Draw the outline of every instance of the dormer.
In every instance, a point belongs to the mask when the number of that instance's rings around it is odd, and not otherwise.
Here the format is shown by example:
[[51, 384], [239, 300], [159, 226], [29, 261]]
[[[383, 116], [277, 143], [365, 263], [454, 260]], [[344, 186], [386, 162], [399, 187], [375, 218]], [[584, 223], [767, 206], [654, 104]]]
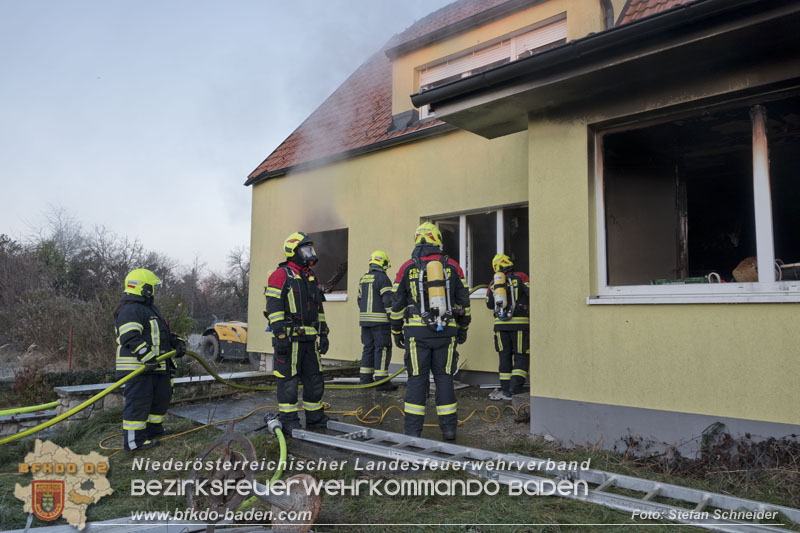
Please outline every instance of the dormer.
[[625, 0], [497, 0], [491, 1], [458, 2], [445, 7], [419, 21], [406, 31], [396, 36], [386, 49], [386, 54], [392, 62], [392, 116], [404, 116], [415, 110], [420, 120], [434, 118], [427, 105], [417, 110], [413, 108], [409, 95], [448, 83], [531, 55], [602, 30], [613, 24], [614, 12], [619, 13]]

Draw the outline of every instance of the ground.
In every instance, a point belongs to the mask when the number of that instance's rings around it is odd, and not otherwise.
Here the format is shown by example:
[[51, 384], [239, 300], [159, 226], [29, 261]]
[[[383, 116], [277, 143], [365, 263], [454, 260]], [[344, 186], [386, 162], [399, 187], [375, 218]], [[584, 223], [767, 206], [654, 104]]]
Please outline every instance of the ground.
[[[434, 497], [344, 496], [324, 498], [316, 531], [340, 531], [343, 524], [398, 524], [393, 526], [348, 526], [347, 531], [518, 531], [573, 531], [579, 523], [604, 524], [603, 531], [631, 531], [631, 515], [590, 504], [550, 497], [510, 496], [502, 494], [495, 496]], [[528, 434], [528, 423], [514, 423], [514, 413], [504, 408], [502, 418], [494, 423], [483, 422], [476, 413], [459, 428], [458, 443], [481, 448], [557, 460], [591, 458], [593, 468], [653, 479], [795, 507], [800, 506], [800, 496], [792, 485], [800, 476], [800, 469], [779, 473], [753, 470], [742, 473], [706, 468], [681, 477], [667, 473], [651, 464], [616, 454], [588, 448], [565, 450]], [[108, 478], [115, 492], [87, 510], [87, 519], [93, 521], [129, 516], [130, 511], [169, 511], [186, 507], [185, 499], [179, 497], [131, 496], [131, 480], [144, 476], [150, 479], [187, 478], [188, 472], [137, 471], [132, 469], [134, 454], [113, 449], [121, 446], [119, 431], [121, 411], [113, 410], [100, 415], [81, 427], [59, 433], [51, 440], [82, 455], [96, 450], [108, 457], [111, 467]], [[236, 421], [236, 431], [248, 434], [259, 458], [275, 459], [279, 455], [275, 438], [252, 430], [263, 424], [263, 414], [274, 410], [274, 393], [246, 393], [208, 404], [180, 404], [172, 407], [166, 421], [177, 433], [190, 432], [164, 441], [160, 446], [144, 453], [152, 460], [194, 460], [221, 432], [213, 427], [197, 429], [201, 422], [218, 421], [253, 413], [247, 419]], [[21, 503], [12, 496], [15, 483], [28, 484], [31, 478], [16, 473], [17, 465], [32, 448], [32, 440], [0, 446], [0, 529], [23, 528], [26, 517]], [[344, 422], [358, 423], [354, 414], [362, 406], [360, 417], [373, 420], [377, 412], [365, 413], [374, 406], [402, 405], [403, 385], [397, 392], [384, 393], [372, 391], [328, 390], [323, 401], [331, 403], [329, 413]], [[492, 421], [498, 412], [491, 407], [484, 415], [489, 389], [470, 388], [458, 391], [459, 419], [465, 419], [475, 409]], [[350, 465], [342, 473], [326, 470], [311, 472], [317, 479], [391, 478], [403, 474], [387, 472], [357, 472]], [[329, 452], [289, 440], [289, 456], [314, 458]], [[391, 408], [379, 428], [392, 431], [402, 426], [402, 413]], [[647, 532], [675, 532], [676, 525], [647, 522]], [[426, 472], [420, 476], [436, 478], [464, 475], [457, 473]], [[440, 439], [438, 427], [425, 429], [424, 438]], [[255, 477], [263, 482], [272, 476], [272, 471], [263, 471]], [[452, 524], [447, 526], [424, 528], [408, 524]], [[285, 471], [283, 479], [301, 471]], [[34, 519], [34, 526], [46, 525]], [[427, 422], [436, 422], [433, 414]], [[679, 527], [683, 532], [693, 528]]]

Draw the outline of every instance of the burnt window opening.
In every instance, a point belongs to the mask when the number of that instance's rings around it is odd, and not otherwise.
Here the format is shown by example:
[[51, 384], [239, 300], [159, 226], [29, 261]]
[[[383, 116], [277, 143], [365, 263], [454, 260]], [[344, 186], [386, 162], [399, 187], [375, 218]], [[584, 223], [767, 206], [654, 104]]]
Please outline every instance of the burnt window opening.
[[[754, 121], [751, 117], [752, 106], [705, 113], [660, 124], [603, 135], [603, 174], [608, 286], [698, 282], [731, 281], [759, 281], [753, 258], [757, 256], [757, 216], [762, 216], [762, 228], [771, 225], [775, 259], [788, 264], [800, 262], [800, 237], [796, 229], [800, 220], [800, 211], [797, 207], [800, 196], [800, 98], [793, 97], [764, 104], [769, 155], [768, 181], [771, 185], [771, 201], [757, 201], [754, 192]], [[793, 268], [776, 269], [776, 279], [794, 276]]]
[[313, 267], [318, 279], [326, 293], [335, 292], [346, 292], [347, 286], [348, 233], [348, 228], [317, 232], [309, 234], [314, 242], [314, 246], [318, 259], [317, 265]]

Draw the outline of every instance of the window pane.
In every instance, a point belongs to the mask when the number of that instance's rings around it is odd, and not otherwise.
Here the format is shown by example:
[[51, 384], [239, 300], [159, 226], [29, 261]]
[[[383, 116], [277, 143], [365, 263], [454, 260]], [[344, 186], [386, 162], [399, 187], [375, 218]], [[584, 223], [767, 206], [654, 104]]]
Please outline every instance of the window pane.
[[347, 291], [347, 283], [348, 228], [336, 230], [316, 232], [309, 235], [314, 242], [314, 246], [318, 259], [318, 263], [313, 269], [325, 289], [325, 292], [340, 291]]
[[504, 222], [504, 253], [510, 257], [514, 264], [514, 268], [531, 276], [529, 268], [529, 230], [528, 207], [519, 207], [515, 208], [505, 208], [503, 216]]
[[772, 190], [773, 230], [775, 257], [785, 265], [781, 270], [781, 279], [800, 279], [800, 266], [786, 266], [800, 263], [800, 189], [800, 96], [780, 101], [765, 104], [767, 112], [767, 131], [770, 165], [770, 179]]
[[459, 216], [444, 219], [434, 220], [442, 233], [443, 247], [443, 252], [459, 262], [460, 246]]
[[738, 264], [756, 253], [752, 174], [752, 130], [748, 108], [739, 108], [606, 135], [603, 142], [608, 278], [608, 285], [632, 285], [658, 283], [702, 281], [703, 276], [715, 271], [723, 280], [731, 281]]
[[467, 224], [471, 234], [470, 264], [471, 274], [467, 278], [470, 287], [487, 284], [491, 281], [493, 273], [491, 265], [491, 260], [497, 252], [497, 215], [495, 211], [485, 214], [467, 215]]

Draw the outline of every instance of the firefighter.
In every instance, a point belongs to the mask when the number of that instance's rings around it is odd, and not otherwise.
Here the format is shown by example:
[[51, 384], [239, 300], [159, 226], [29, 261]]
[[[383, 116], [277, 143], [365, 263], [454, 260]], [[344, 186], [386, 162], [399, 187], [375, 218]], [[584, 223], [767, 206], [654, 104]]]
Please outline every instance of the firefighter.
[[171, 359], [156, 363], [157, 356], [175, 349], [177, 358], [185, 354], [185, 342], [170, 330], [167, 322], [154, 303], [155, 286], [162, 282], [148, 269], [135, 269], [129, 273], [125, 280], [124, 293], [114, 312], [116, 339], [118, 345], [116, 353], [116, 374], [117, 380], [144, 366], [146, 370], [129, 381], [124, 386], [123, 433], [124, 449], [132, 451], [143, 450], [158, 445], [158, 439], [169, 432], [163, 426], [163, 420], [168, 409], [172, 394], [171, 374], [175, 367]]
[[429, 385], [429, 373], [433, 374], [439, 424], [444, 440], [454, 440], [456, 436], [457, 418], [457, 407], [453, 379], [457, 366], [456, 345], [465, 342], [470, 321], [469, 295], [462, 270], [457, 262], [443, 254], [441, 232], [433, 223], [425, 222], [416, 229], [412, 258], [401, 266], [396, 276], [391, 317], [391, 327], [396, 346], [405, 349], [405, 366], [409, 375], [404, 407], [406, 435], [419, 436], [422, 432]]
[[291, 436], [292, 430], [301, 427], [298, 414], [298, 380], [303, 384], [303, 403], [307, 429], [324, 428], [329, 417], [324, 414], [322, 400], [324, 385], [320, 355], [329, 351], [328, 330], [323, 308], [324, 295], [317, 278], [311, 268], [318, 261], [311, 238], [305, 233], [297, 232], [288, 236], [283, 244], [286, 258], [270, 276], [265, 290], [266, 308], [264, 312], [273, 335], [274, 361], [274, 374], [277, 378], [277, 395], [279, 406], [279, 417], [286, 435]]
[[486, 295], [486, 306], [494, 312], [494, 344], [499, 356], [499, 373], [501, 388], [490, 393], [490, 399], [511, 401], [513, 394], [520, 393], [528, 375], [530, 347], [529, 289], [530, 285], [528, 275], [514, 270], [512, 261], [507, 255], [497, 254], [492, 261], [492, 267], [495, 274], [489, 285]]
[[[359, 307], [359, 324], [361, 328], [361, 339], [363, 346], [360, 371], [360, 384], [367, 384], [378, 381], [388, 377], [391, 354], [391, 339], [389, 319], [392, 302], [392, 283], [386, 273], [390, 265], [389, 259], [386, 253], [377, 249], [370, 255], [368, 272], [360, 278], [357, 302]], [[377, 386], [376, 390], [390, 391], [398, 389], [396, 385], [389, 381]]]

